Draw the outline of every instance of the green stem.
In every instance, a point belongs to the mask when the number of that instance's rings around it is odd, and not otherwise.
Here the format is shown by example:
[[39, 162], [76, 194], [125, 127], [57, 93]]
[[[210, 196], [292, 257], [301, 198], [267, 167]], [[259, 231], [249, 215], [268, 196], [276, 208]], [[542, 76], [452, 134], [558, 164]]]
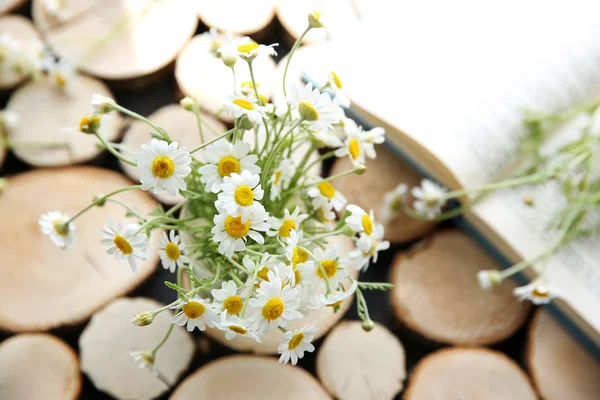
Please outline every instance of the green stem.
[[446, 193], [442, 198], [444, 200], [455, 198], [470, 194], [487, 192], [493, 190], [533, 183], [540, 183], [549, 177], [547, 173], [543, 172], [507, 180], [483, 185], [471, 188], [467, 188]]
[[200, 150], [217, 141], [231, 134], [240, 129], [241, 128], [235, 127], [234, 127], [216, 138], [195, 148], [190, 151], [190, 155]]
[[152, 356], [154, 357], [156, 352], [163, 346], [169, 337], [175, 325], [174, 324], [170, 324], [170, 326], [166, 334], [159, 344], [152, 350]]
[[304, 121], [301, 117], [283, 136], [279, 141], [274, 147], [269, 155], [262, 171], [262, 175], [261, 179], [262, 187], [265, 187], [267, 180], [269, 176], [269, 171], [275, 157], [278, 153], [280, 148], [285, 141], [288, 135], [292, 133], [294, 129], [295, 129]]
[[141, 185], [134, 185], [130, 186], [116, 190], [95, 200], [89, 205], [69, 219], [65, 224], [67, 225], [72, 222], [77, 218], [90, 209], [96, 205], [100, 204], [110, 197], [119, 193], [130, 190], [134, 190], [141, 189]]
[[194, 98], [194, 115], [195, 113], [198, 128], [201, 141], [201, 143], [204, 143], [205, 139], [204, 138], [201, 115], [197, 98], [198, 97]]
[[115, 199], [109, 199], [111, 198], [105, 200], [108, 202], [112, 202], [120, 205], [124, 207], [127, 211], [129, 213], [136, 217], [138, 220], [142, 220], [145, 221], [145, 218], [142, 216], [136, 211], [131, 207], [125, 203], [119, 200]]
[[115, 149], [110, 145], [110, 143], [105, 140], [98, 132], [93, 132], [96, 137], [105, 148], [112, 154], [120, 160], [128, 164], [133, 166], [137, 166], [137, 162], [134, 161], [129, 159], [121, 154]]
[[343, 233], [343, 229], [339, 229], [318, 236], [314, 236], [310, 238], [303, 239], [303, 240], [299, 242], [299, 244], [308, 242], [312, 242], [318, 240], [332, 236], [338, 235]]
[[231, 271], [228, 273], [231, 278], [235, 281], [238, 286], [243, 287], [246, 285]]
[[364, 168], [362, 167], [355, 167], [350, 170], [334, 175], [328, 177], [320, 180], [313, 183], [297, 186], [287, 190], [285, 193], [286, 195], [291, 193], [311, 187], [326, 182], [334, 180], [341, 177], [353, 174]]
[[311, 27], [312, 26], [308, 26], [305, 30], [298, 38], [295, 42], [289, 54], [288, 55], [284, 71], [283, 80], [283, 91], [285, 96], [287, 96], [287, 92], [285, 82], [286, 84], [286, 80], [288, 68], [291, 60], [297, 48], [298, 48], [306, 34], [310, 31]]
[[165, 141], [170, 142], [172, 141], [166, 131], [162, 128], [155, 124], [151, 121], [143, 116], [117, 104], [114, 104], [115, 109], [129, 116], [139, 120], [145, 123], [151, 127], [163, 137]]

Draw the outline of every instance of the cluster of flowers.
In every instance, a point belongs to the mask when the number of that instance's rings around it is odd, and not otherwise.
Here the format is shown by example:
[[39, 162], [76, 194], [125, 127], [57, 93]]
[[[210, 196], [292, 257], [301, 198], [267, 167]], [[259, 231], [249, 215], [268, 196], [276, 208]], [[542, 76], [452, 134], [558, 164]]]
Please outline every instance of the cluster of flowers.
[[[387, 249], [383, 226], [374, 220], [373, 214], [355, 205], [346, 205], [346, 199], [330, 182], [337, 177], [365, 171], [364, 161], [375, 156], [374, 144], [384, 142], [384, 130], [379, 128], [366, 131], [345, 116], [341, 106], [350, 104], [341, 91], [342, 83], [336, 73], [331, 73], [327, 84], [319, 90], [310, 83], [292, 88], [282, 109], [270, 104], [258, 92], [254, 79], [235, 90], [223, 107], [235, 120], [234, 128], [206, 142], [199, 124], [203, 145], [189, 150], [170, 139], [168, 132], [106, 97], [94, 94], [91, 113], [80, 121], [81, 132], [95, 135], [113, 155], [141, 169], [140, 183], [96, 198], [93, 203], [72, 217], [56, 212], [47, 213], [40, 218], [41, 229], [61, 248], [74, 247], [76, 238], [75, 220], [91, 207], [103, 205], [112, 196], [126, 190], [149, 190], [184, 196], [184, 201], [165, 212], [158, 209], [147, 218], [130, 211], [138, 220], [137, 224], [121, 225], [108, 216], [107, 226], [99, 230], [108, 253], [118, 259], [126, 259], [134, 272], [138, 261], [150, 257], [148, 238], [152, 229], [163, 229], [158, 251], [164, 268], [177, 273], [177, 283], [167, 285], [178, 292], [178, 300], [161, 309], [139, 313], [132, 322], [141, 326], [150, 324], [157, 314], [167, 309], [178, 310], [171, 322], [188, 330], [214, 328], [222, 330], [229, 341], [238, 336], [258, 341], [269, 330], [281, 330], [280, 362], [296, 364], [306, 351], [314, 351], [311, 342], [318, 329], [309, 323], [300, 329], [286, 330], [288, 322], [302, 319], [314, 310], [329, 307], [336, 312], [343, 300], [355, 295], [365, 331], [373, 328], [361, 290], [367, 289], [388, 290], [390, 284], [359, 282], [352, 277], [377, 259], [379, 251]], [[97, 134], [103, 115], [116, 109], [147, 122], [153, 129], [154, 138], [130, 159]], [[252, 76], [252, 61], [257, 57], [275, 55], [274, 46], [259, 45], [248, 38], [230, 40], [222, 36], [215, 52], [228, 67], [241, 60], [247, 62]], [[315, 161], [333, 157], [350, 157], [354, 168], [339, 175], [325, 178], [310, 175], [311, 159], [318, 148], [333, 148]], [[331, 244], [330, 238], [341, 235], [352, 238], [354, 249], [346, 254]], [[134, 353], [134, 357], [146, 366], [153, 365], [155, 350]], [[185, 97], [180, 104], [201, 119], [196, 100]], [[318, 14], [311, 14], [307, 31], [320, 25]], [[191, 288], [182, 288], [181, 275], [188, 274]], [[332, 95], [320, 91], [330, 88]], [[336, 211], [342, 217], [336, 222]]]

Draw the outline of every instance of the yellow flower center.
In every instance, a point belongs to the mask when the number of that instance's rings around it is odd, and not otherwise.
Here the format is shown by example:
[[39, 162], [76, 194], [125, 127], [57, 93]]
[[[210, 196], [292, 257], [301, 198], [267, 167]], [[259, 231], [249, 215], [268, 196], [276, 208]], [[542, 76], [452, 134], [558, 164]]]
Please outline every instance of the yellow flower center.
[[53, 228], [56, 233], [61, 236], [67, 236], [69, 232], [69, 226], [64, 221], [60, 220], [56, 220], [53, 224]]
[[92, 115], [90, 116], [85, 116], [80, 120], [79, 125], [79, 130], [84, 133], [93, 133], [100, 128], [101, 120], [101, 115]]
[[254, 194], [252, 190], [249, 186], [245, 185], [241, 185], [234, 191], [234, 198], [237, 204], [244, 207], [250, 206], [254, 200]]
[[233, 104], [238, 105], [238, 106], [247, 110], [253, 110], [254, 108], [253, 104], [250, 102], [246, 100], [242, 99], [235, 99], [234, 101], [233, 99]]
[[202, 316], [205, 311], [205, 309], [204, 305], [198, 302], [193, 301], [183, 305], [182, 308], [183, 313], [190, 319], [196, 319]]
[[334, 308], [340, 305], [343, 301], [344, 300], [339, 300], [339, 301], [329, 304], [326, 305], [329, 307], [330, 307]]
[[336, 73], [332, 71], [331, 74], [333, 78], [333, 80], [336, 86], [340, 89], [342, 89], [342, 85], [343, 86], [341, 81]]
[[65, 77], [60, 73], [55, 73], [54, 76], [56, 83], [60, 88], [64, 88], [66, 86], [67, 82]]
[[267, 97], [262, 94], [259, 93], [259, 99], [262, 104], [265, 105], [269, 102], [268, 101]]
[[175, 243], [170, 242], [166, 245], [165, 249], [165, 252], [168, 258], [171, 260], [175, 261], [179, 259], [181, 252], [179, 248]]
[[331, 183], [327, 182], [322, 182], [317, 185], [317, 186], [321, 194], [325, 197], [330, 199], [334, 197], [335, 193], [335, 189], [333, 185]]
[[359, 157], [360, 151], [360, 145], [358, 140], [354, 138], [353, 138], [349, 140], [348, 147], [349, 152], [353, 160], [355, 160]]
[[120, 235], [115, 235], [113, 242], [114, 244], [120, 252], [126, 255], [133, 253], [133, 249], [129, 242], [122, 236]]
[[151, 170], [152, 174], [157, 177], [164, 179], [168, 178], [173, 175], [175, 169], [175, 165], [171, 158], [164, 156], [158, 156], [152, 161]]
[[291, 219], [286, 219], [288, 220], [284, 220], [278, 232], [279, 236], [284, 237], [290, 237], [290, 231], [297, 228], [296, 223]]
[[295, 268], [293, 272], [294, 272], [295, 282], [296, 285], [300, 284], [302, 278], [299, 269]]
[[289, 342], [288, 345], [289, 350], [293, 350], [297, 348], [301, 344], [305, 337], [305, 336], [301, 331], [293, 336], [292, 337]]
[[269, 270], [268, 267], [264, 266], [257, 274], [258, 277], [265, 281], [269, 282], [268, 274]]
[[365, 233], [370, 236], [372, 234], [373, 230], [373, 226], [372, 221], [369, 215], [367, 214], [363, 214], [362, 219], [362, 226], [364, 230]]
[[265, 320], [272, 321], [277, 319], [283, 314], [284, 310], [284, 304], [282, 300], [278, 297], [273, 297], [266, 302], [262, 309], [262, 315]]
[[238, 159], [232, 156], [224, 156], [219, 162], [217, 166], [219, 173], [221, 177], [230, 176], [231, 173], [240, 173], [240, 164]]
[[322, 271], [323, 270], [328, 278], [332, 278], [336, 273], [338, 269], [337, 262], [336, 264], [335, 260], [328, 259], [326, 260], [321, 261], [321, 265], [322, 269], [317, 267], [316, 274], [319, 278], [324, 279], [324, 277]]
[[315, 107], [309, 102], [303, 101], [304, 102], [299, 102], [298, 106], [298, 110], [300, 115], [304, 120], [309, 121], [315, 121], [319, 119], [319, 114]]
[[295, 247], [293, 250], [292, 261], [292, 265], [294, 269], [298, 266], [297, 265], [305, 262], [308, 261], [308, 253], [302, 249]]
[[532, 295], [535, 297], [542, 298], [546, 298], [550, 297], [550, 294], [546, 289], [537, 287], [532, 290]]
[[223, 303], [223, 308], [228, 311], [226, 312], [230, 315], [234, 315], [237, 314], [241, 311], [243, 306], [243, 302], [241, 297], [236, 295], [233, 295], [226, 298]]
[[250, 222], [249, 220], [244, 223], [241, 222], [241, 216], [236, 217], [228, 216], [224, 224], [227, 234], [231, 237], [238, 239], [246, 236], [250, 229]]
[[233, 325], [228, 326], [229, 330], [234, 332], [238, 334], [245, 335], [248, 331], [242, 327], [241, 326]]
[[274, 175], [275, 175], [274, 182], [275, 186], [276, 185], [279, 183], [282, 173], [281, 169], [280, 171], [276, 171]]
[[246, 44], [240, 45], [237, 48], [238, 51], [244, 53], [249, 53], [259, 48], [259, 45], [256, 43], [254, 42]]

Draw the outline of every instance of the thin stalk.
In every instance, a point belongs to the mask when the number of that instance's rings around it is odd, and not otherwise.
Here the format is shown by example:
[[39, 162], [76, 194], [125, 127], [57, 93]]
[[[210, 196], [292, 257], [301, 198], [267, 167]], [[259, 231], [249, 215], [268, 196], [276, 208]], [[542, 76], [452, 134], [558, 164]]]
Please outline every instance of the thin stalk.
[[111, 146], [109, 142], [108, 142], [103, 138], [102, 138], [98, 132], [93, 132], [96, 137], [105, 148], [112, 154], [120, 160], [128, 164], [133, 166], [137, 166], [137, 162], [131, 160], [124, 156]]
[[112, 196], [125, 191], [141, 189], [141, 185], [134, 185], [130, 186], [116, 190], [112, 192], [97, 199], [89, 205], [69, 219], [65, 224], [67, 225], [72, 222], [77, 218], [90, 209], [96, 205], [101, 203], [105, 200]]
[[190, 151], [190, 155], [200, 150], [217, 141], [231, 134], [240, 129], [241, 128], [235, 127], [234, 127], [216, 138], [195, 148]]
[[295, 42], [289, 54], [287, 59], [283, 77], [283, 91], [285, 96], [287, 96], [287, 92], [285, 82], [286, 84], [286, 80], [288, 68], [291, 60], [295, 52], [301, 43], [303, 39], [308, 32], [311, 28], [310, 24]]

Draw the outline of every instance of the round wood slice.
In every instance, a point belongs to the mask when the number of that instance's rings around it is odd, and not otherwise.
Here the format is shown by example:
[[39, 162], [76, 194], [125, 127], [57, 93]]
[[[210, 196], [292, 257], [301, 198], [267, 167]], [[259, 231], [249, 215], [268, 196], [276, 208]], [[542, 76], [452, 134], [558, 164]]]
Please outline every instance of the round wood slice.
[[344, 321], [337, 326], [327, 337], [319, 349], [316, 363], [317, 375], [327, 390], [337, 399], [346, 400], [354, 399], [358, 400], [369, 399], [393, 399], [401, 391], [406, 377], [405, 352], [399, 340], [381, 324], [375, 324], [375, 328], [370, 332], [365, 332], [361, 326], [361, 321]]
[[[368, 211], [373, 209], [376, 220], [381, 221], [380, 216], [384, 201], [383, 196], [401, 183], [406, 184], [409, 188], [420, 184], [421, 178], [412, 168], [395, 155], [385, 145], [376, 145], [377, 157], [374, 159], [366, 159], [367, 171], [362, 175], [350, 175], [337, 179], [333, 182], [335, 187], [345, 195], [349, 204], [355, 204]], [[435, 222], [423, 221], [399, 213], [385, 226], [385, 239], [393, 243], [400, 243], [413, 240], [425, 234], [435, 226]], [[348, 157], [343, 157], [336, 160], [329, 175], [335, 175], [353, 168], [352, 164]], [[411, 205], [413, 200], [409, 193], [408, 201]]]
[[[38, 170], [24, 173], [8, 179], [8, 185], [0, 197], [0, 217], [8, 229], [3, 229], [0, 234], [0, 252], [3, 256], [2, 263], [4, 277], [0, 282], [0, 292], [4, 301], [0, 302], [0, 328], [12, 331], [48, 330], [62, 325], [79, 323], [85, 320], [95, 311], [114, 298], [126, 293], [146, 279], [156, 268], [158, 257], [156, 253], [148, 259], [137, 263], [137, 273], [132, 272], [127, 262], [115, 260], [100, 243], [101, 236], [96, 229], [105, 226], [107, 214], [124, 224], [135, 222], [130, 218], [124, 218], [125, 212], [122, 206], [107, 201], [103, 208], [94, 207], [75, 221], [77, 237], [76, 247], [65, 250], [57, 248], [48, 237], [41, 232], [38, 220], [43, 213], [57, 210], [71, 216], [90, 204], [94, 196], [107, 193], [130, 185], [129, 180], [117, 173], [103, 169], [88, 167], [72, 167], [74, 168]], [[158, 205], [148, 194], [137, 191], [127, 191], [114, 196], [145, 215]], [[150, 249], [157, 249], [160, 232], [155, 230], [150, 239]]]
[[27, 0], [4, 0], [0, 1], [0, 14], [4, 14], [12, 11], [24, 5], [26, 1]]
[[[199, 105], [213, 115], [218, 112], [233, 90], [233, 76], [230, 68], [225, 66], [222, 61], [210, 52], [211, 44], [210, 39], [203, 35], [197, 35], [190, 41], [177, 58], [175, 76], [179, 88], [183, 95], [198, 99]], [[276, 65], [271, 57], [260, 56], [253, 61], [254, 74], [260, 93], [268, 98], [272, 95], [273, 79]], [[247, 63], [239, 59], [235, 66], [237, 84], [251, 80]], [[220, 113], [219, 118], [229, 122], [233, 121], [232, 117], [224, 113]]]
[[[277, 348], [283, 338], [283, 333], [277, 329], [270, 330], [261, 337], [261, 343], [249, 338], [242, 337], [238, 335], [232, 340], [227, 340], [224, 335], [223, 331], [208, 328], [205, 332], [207, 335], [221, 343], [239, 351], [250, 351], [260, 354], [277, 354]], [[325, 307], [315, 310], [302, 319], [289, 322], [286, 326], [287, 330], [299, 329], [312, 323], [319, 329], [314, 336], [315, 340], [326, 334], [331, 328], [337, 324], [348, 310], [352, 303], [353, 295], [342, 302], [338, 311], [334, 313], [331, 307]], [[341, 235], [339, 236], [331, 237], [330, 243], [337, 249], [339, 254], [346, 254], [353, 249], [352, 241], [346, 236]], [[351, 265], [347, 268], [351, 276], [356, 279], [358, 275], [356, 267]]]
[[226, 400], [242, 399], [249, 400], [283, 399], [290, 400], [317, 400], [330, 399], [330, 397], [320, 385], [317, 380], [302, 368], [289, 365], [280, 365], [275, 359], [263, 357], [241, 355], [225, 357], [207, 364], [185, 379], [174, 392], [169, 400], [185, 400], [199, 398]]
[[[160, 343], [171, 325], [170, 320], [173, 314], [167, 310], [157, 315], [152, 324], [142, 327], [133, 326], [130, 321], [138, 312], [151, 311], [165, 306], [150, 298], [122, 298], [114, 301], [94, 315], [78, 341], [81, 354], [81, 369], [98, 389], [118, 399], [153, 399], [168, 391], [169, 387], [148, 370], [141, 368], [134, 362], [129, 352], [151, 350]], [[157, 351], [154, 365], [172, 386], [177, 382], [182, 373], [187, 369], [193, 357], [194, 345], [190, 334], [182, 327], [175, 326], [165, 344]]]
[[439, 350], [423, 358], [412, 372], [403, 399], [408, 400], [470, 399], [501, 400], [536, 400], [537, 396], [530, 382], [529, 378], [516, 363], [501, 352], [483, 348], [462, 348], [458, 347]]
[[56, 337], [48, 334], [22, 334], [11, 337], [0, 344], [0, 398], [15, 400], [37, 399], [54, 400], [74, 400], [78, 398], [82, 383], [79, 367], [78, 357], [71, 347]]
[[437, 342], [452, 344], [491, 344], [505, 339], [514, 333], [526, 320], [530, 307], [530, 303], [520, 301], [513, 296], [514, 282], [509, 280], [494, 290], [486, 292], [480, 289], [476, 275], [479, 270], [496, 268], [497, 264], [465, 233], [456, 229], [439, 232], [433, 235], [426, 244], [406, 253], [399, 253], [392, 262], [391, 281], [394, 285], [391, 296], [392, 305], [396, 316], [404, 324], [427, 339]]
[[199, 18], [206, 26], [216, 28], [220, 31], [225, 32], [229, 32], [245, 36], [254, 34], [265, 29], [274, 18], [274, 12], [275, 0], [255, 0], [250, 2], [245, 0], [223, 0], [216, 2], [212, 0], [200, 0], [197, 5]]
[[[46, 81], [30, 82], [20, 87], [14, 92], [9, 100], [7, 107], [19, 114], [19, 124], [9, 132], [9, 138], [15, 145], [14, 153], [19, 158], [31, 165], [43, 167], [68, 165], [88, 161], [103, 151], [97, 147], [98, 139], [93, 135], [81, 133], [78, 128], [81, 118], [89, 114], [92, 95], [96, 93], [109, 97], [113, 97], [106, 85], [100, 81], [83, 75], [73, 77], [73, 90], [68, 94], [62, 92], [53, 87]], [[118, 113], [114, 112], [103, 116], [99, 132], [106, 140], [113, 141], [118, 139], [121, 121]], [[35, 146], [35, 143], [56, 145], [52, 148]]]
[[528, 367], [534, 382], [543, 399], [548, 400], [594, 400], [600, 398], [600, 362], [590, 354], [561, 326], [554, 319], [547, 311], [539, 309], [535, 315], [529, 329], [527, 348], [527, 355]]
[[131, 81], [151, 75], [168, 66], [195, 32], [198, 23], [194, 3], [186, 0], [173, 0], [165, 1], [143, 0], [138, 1], [120, 0], [112, 1], [109, 7], [104, 1], [82, 0], [65, 2], [63, 12], [72, 17], [64, 22], [59, 22], [44, 9], [43, 0], [33, 0], [32, 13], [35, 23], [43, 33], [51, 48], [61, 57], [77, 63], [78, 67], [89, 74], [105, 79], [116, 81]]
[[[152, 122], [165, 129], [173, 140], [190, 150], [200, 145], [201, 141], [198, 129], [195, 113], [184, 110], [179, 104], [172, 104], [163, 107], [154, 112], [148, 117]], [[151, 130], [145, 122], [134, 120], [126, 132], [122, 144], [126, 146], [130, 152], [136, 152], [141, 151], [141, 144], [148, 144], [151, 140]], [[203, 133], [206, 142], [217, 137], [212, 133], [211, 129], [217, 132], [217, 136], [226, 131], [225, 126], [217, 119], [207, 114], [202, 113], [202, 121], [210, 127], [203, 126]], [[157, 194], [153, 194], [158, 200], [167, 205], [173, 205], [183, 200], [182, 195], [172, 196], [166, 192], [162, 192]], [[121, 161], [120, 163], [123, 170], [133, 181], [139, 182], [141, 173], [140, 169], [136, 167]]]
[[[8, 34], [12, 40], [18, 41], [20, 45], [25, 51], [36, 52], [42, 52], [43, 46], [40, 36], [32, 23], [29, 19], [19, 15], [8, 15], [0, 17], [0, 35]], [[25, 80], [28, 77], [17, 72], [12, 68], [4, 68], [0, 67], [0, 90], [9, 90]], [[0, 8], [2, 8], [1, 1]]]

